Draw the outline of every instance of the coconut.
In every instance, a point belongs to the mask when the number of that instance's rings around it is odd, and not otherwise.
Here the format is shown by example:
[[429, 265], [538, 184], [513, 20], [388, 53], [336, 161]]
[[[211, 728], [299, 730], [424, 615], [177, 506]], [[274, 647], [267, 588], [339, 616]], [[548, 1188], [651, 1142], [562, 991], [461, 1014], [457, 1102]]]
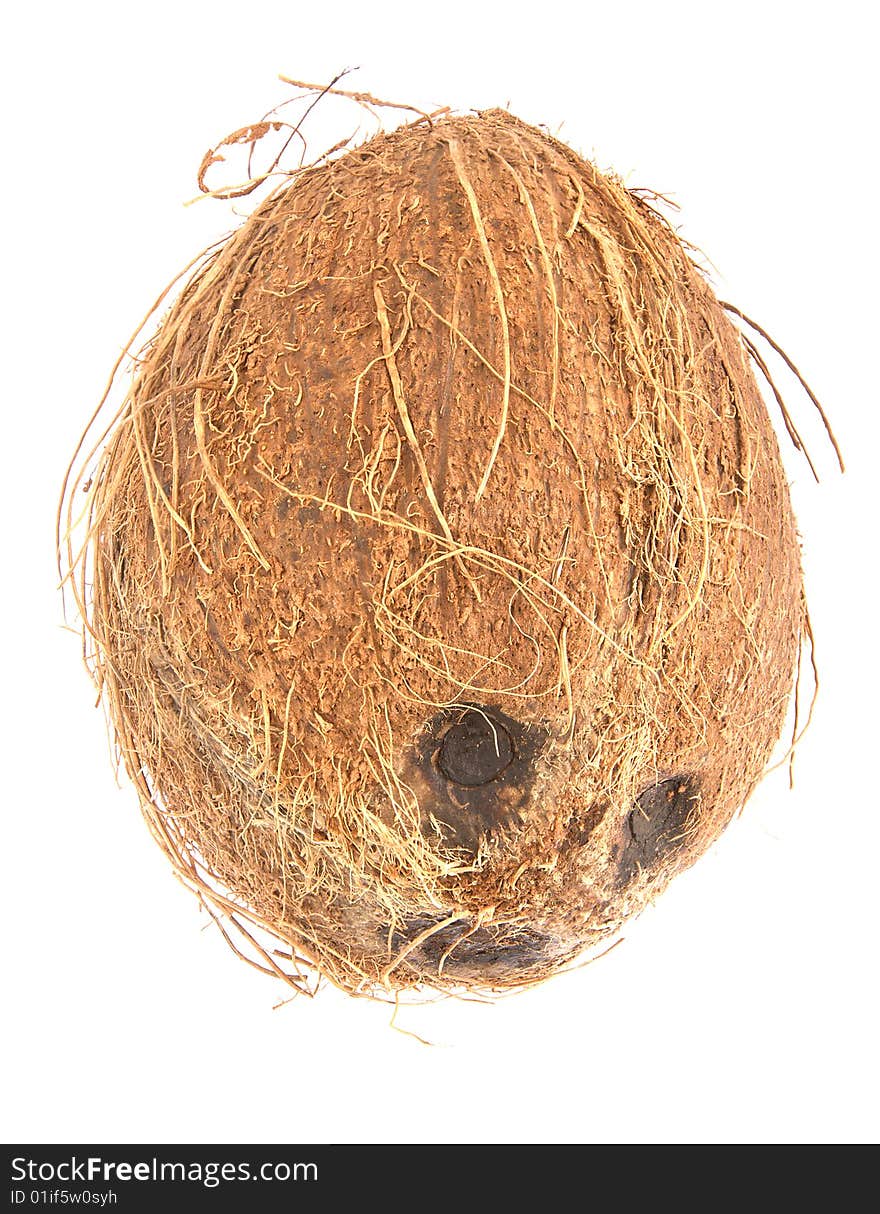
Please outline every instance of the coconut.
[[88, 538], [77, 565], [89, 656], [123, 760], [156, 841], [243, 955], [305, 990], [322, 976], [350, 992], [512, 987], [539, 980], [602, 945], [717, 839], [759, 780], [783, 726], [806, 622], [798, 542], [776, 438], [749, 364], [753, 351], [670, 226], [642, 196], [507, 111], [415, 121], [289, 177], [193, 274], [142, 355], [89, 487]]

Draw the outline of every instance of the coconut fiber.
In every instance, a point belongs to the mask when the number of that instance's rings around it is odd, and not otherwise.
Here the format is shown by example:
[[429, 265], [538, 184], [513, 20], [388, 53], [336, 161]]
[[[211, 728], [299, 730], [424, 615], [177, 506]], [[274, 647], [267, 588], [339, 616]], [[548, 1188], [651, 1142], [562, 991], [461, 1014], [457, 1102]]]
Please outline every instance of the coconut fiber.
[[156, 839], [239, 952], [305, 990], [322, 976], [350, 992], [377, 994], [429, 988], [498, 990], [536, 981], [602, 945], [715, 841], [756, 785], [783, 727], [806, 623], [797, 537], [776, 439], [750, 367], [753, 352], [667, 222], [638, 194], [508, 112], [424, 118], [289, 176], [224, 243], [202, 259], [138, 360], [128, 393], [101, 446], [88, 491], [86, 541], [68, 562], [85, 622], [88, 660], [102, 693], [120, 755]]

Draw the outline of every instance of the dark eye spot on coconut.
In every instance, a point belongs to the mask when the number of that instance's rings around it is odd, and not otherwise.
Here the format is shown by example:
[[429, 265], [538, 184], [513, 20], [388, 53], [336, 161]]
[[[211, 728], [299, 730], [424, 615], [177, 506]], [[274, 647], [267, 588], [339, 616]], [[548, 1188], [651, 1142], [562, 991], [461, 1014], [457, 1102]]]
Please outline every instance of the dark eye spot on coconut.
[[[442, 928], [427, 937], [406, 959], [420, 968], [436, 969], [442, 963], [442, 971], [448, 976], [490, 981], [513, 976], [539, 966], [558, 952], [558, 943], [553, 937], [526, 928], [514, 929], [508, 926], [474, 928], [468, 921], [462, 921]], [[403, 932], [395, 933], [392, 939], [392, 950], [400, 950], [432, 925], [443, 919], [423, 917], [409, 922]]]
[[518, 722], [491, 705], [465, 704], [441, 711], [426, 726], [414, 749], [411, 775], [418, 786], [423, 816], [423, 829], [439, 831], [444, 845], [476, 852], [482, 836], [494, 837], [501, 831], [520, 824], [535, 777], [535, 761], [547, 739], [547, 729]]
[[441, 773], [450, 781], [465, 787], [479, 787], [497, 779], [513, 761], [514, 751], [512, 739], [502, 723], [485, 712], [469, 709], [459, 721], [447, 729], [437, 755], [437, 765]]
[[650, 786], [641, 793], [626, 821], [624, 844], [619, 857], [619, 876], [622, 884], [632, 880], [640, 871], [653, 868], [663, 858], [678, 850], [682, 846], [687, 827], [697, 811], [699, 790], [694, 776], [684, 774], [664, 780]]

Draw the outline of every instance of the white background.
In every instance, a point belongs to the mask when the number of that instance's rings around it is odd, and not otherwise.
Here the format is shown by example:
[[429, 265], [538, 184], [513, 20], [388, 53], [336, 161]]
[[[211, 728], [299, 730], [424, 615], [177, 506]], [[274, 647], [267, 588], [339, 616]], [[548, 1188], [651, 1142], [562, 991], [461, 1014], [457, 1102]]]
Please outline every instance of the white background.
[[[876, 1140], [878, 859], [876, 510], [878, 435], [876, 76], [867, 4], [695, 3], [416, 4], [152, 3], [16, 6], [4, 17], [2, 478], [5, 557], [3, 678], [5, 771], [2, 815], [4, 1140], [45, 1142], [695, 1142]], [[764, 322], [801, 365], [830, 411], [849, 466], [842, 478], [802, 396], [786, 387], [824, 479], [817, 489], [799, 460], [789, 460], [823, 683], [814, 726], [800, 752], [793, 793], [783, 772], [766, 780], [721, 844], [669, 890], [603, 961], [492, 1006], [454, 1000], [400, 1012], [398, 1025], [433, 1042], [430, 1048], [390, 1026], [390, 1008], [326, 991], [272, 1010], [286, 991], [236, 961], [167, 868], [141, 821], [131, 789], [115, 787], [101, 715], [79, 661], [77, 639], [63, 630], [53, 564], [54, 509], [66, 460], [116, 355], [154, 295], [193, 254], [233, 223], [227, 203], [183, 207], [205, 148], [286, 96], [278, 72], [320, 81], [358, 64], [351, 86], [424, 105], [509, 106], [525, 120], [543, 123], [628, 182], [674, 194], [685, 234], [712, 258], [718, 291]]]

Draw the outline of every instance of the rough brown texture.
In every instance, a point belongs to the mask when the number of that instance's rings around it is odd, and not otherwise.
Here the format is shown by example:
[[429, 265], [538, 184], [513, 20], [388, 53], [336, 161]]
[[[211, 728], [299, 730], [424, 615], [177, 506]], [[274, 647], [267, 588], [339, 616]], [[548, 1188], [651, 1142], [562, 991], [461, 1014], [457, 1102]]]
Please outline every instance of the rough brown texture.
[[300, 175], [269, 199], [194, 274], [149, 346], [94, 477], [82, 592], [93, 661], [123, 758], [156, 838], [228, 932], [267, 928], [282, 944], [260, 950], [261, 963], [306, 987], [315, 972], [354, 992], [452, 986], [506, 987], [540, 978], [610, 936], [716, 839], [759, 779], [783, 723], [804, 622], [798, 546], [777, 443], [748, 364], [748, 349], [670, 228], [646, 203], [553, 139], [500, 110], [408, 126]]

